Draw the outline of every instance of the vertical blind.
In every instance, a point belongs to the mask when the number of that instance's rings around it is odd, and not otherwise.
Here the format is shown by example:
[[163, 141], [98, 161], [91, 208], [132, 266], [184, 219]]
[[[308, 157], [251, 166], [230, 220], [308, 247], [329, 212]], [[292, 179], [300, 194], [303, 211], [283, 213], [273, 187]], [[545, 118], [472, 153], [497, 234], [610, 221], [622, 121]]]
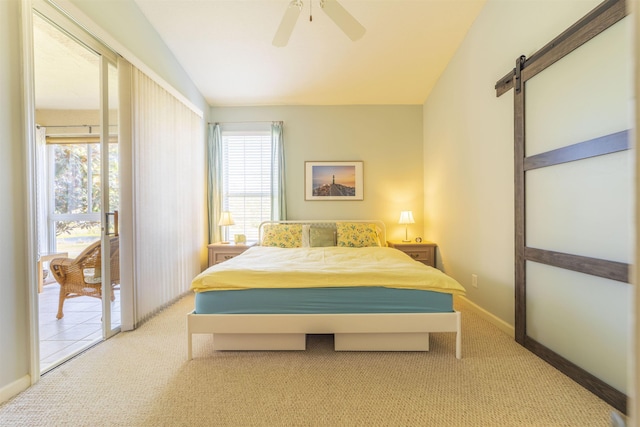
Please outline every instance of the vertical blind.
[[222, 155], [223, 159], [222, 184], [222, 209], [231, 212], [236, 223], [228, 229], [231, 237], [235, 234], [245, 234], [248, 240], [257, 240], [259, 223], [271, 219], [271, 182], [274, 170], [278, 165], [272, 163], [271, 135], [270, 131], [228, 131], [222, 130]]
[[203, 118], [139, 70], [133, 69], [133, 181], [134, 277], [136, 324], [144, 320], [188, 291], [192, 278], [200, 272], [200, 252], [205, 245], [204, 216], [206, 210], [204, 198], [204, 127]]

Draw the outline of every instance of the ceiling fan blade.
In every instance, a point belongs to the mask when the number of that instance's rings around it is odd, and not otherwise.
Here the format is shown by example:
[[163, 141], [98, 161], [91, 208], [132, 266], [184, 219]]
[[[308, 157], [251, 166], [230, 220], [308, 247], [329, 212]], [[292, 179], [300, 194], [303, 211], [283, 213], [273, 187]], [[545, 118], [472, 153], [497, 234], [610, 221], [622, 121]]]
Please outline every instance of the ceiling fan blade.
[[359, 39], [365, 34], [366, 30], [346, 9], [335, 0], [321, 0], [321, 7], [324, 11], [336, 24], [353, 42]]
[[302, 2], [298, 0], [292, 0], [289, 4], [273, 39], [272, 44], [277, 47], [282, 47], [286, 46], [289, 40], [302, 9]]

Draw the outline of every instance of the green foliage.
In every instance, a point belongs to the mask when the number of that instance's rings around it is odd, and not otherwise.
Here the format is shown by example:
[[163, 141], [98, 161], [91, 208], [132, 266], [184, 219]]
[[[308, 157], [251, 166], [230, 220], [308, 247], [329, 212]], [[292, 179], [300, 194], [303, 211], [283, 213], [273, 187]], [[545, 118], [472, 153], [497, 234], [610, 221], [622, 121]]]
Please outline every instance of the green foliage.
[[[59, 214], [84, 214], [97, 213], [101, 211], [101, 166], [100, 145], [95, 143], [89, 144], [62, 144], [54, 146], [54, 213]], [[118, 144], [109, 144], [109, 168], [108, 177], [111, 190], [109, 196], [109, 204], [111, 211], [119, 208]], [[69, 234], [75, 230], [85, 230], [95, 227], [97, 223], [90, 221], [56, 221], [56, 235]]]
[[101, 225], [97, 222], [85, 221], [56, 221], [56, 236], [59, 236], [65, 234], [69, 235], [73, 232], [79, 230], [91, 230]]

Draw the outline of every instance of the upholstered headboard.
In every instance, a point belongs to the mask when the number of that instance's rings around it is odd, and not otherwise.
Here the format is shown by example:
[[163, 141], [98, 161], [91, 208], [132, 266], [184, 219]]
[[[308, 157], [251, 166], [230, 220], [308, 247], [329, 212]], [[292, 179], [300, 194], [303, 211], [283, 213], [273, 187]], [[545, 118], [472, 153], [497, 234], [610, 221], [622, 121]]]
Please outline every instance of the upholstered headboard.
[[[348, 227], [353, 229], [364, 228], [369, 229], [373, 228], [379, 242], [380, 246], [386, 246], [386, 228], [384, 222], [380, 220], [285, 220], [281, 221], [266, 221], [261, 223], [259, 227], [259, 244], [262, 245], [265, 238], [265, 229], [270, 237], [274, 229], [278, 229], [285, 235], [292, 247], [305, 246], [315, 246], [308, 244], [310, 238], [308, 234], [312, 228], [317, 230], [312, 231], [333, 230], [334, 238], [335, 242], [340, 242], [343, 236], [338, 236], [338, 229], [344, 230]], [[328, 244], [321, 246], [329, 246]]]

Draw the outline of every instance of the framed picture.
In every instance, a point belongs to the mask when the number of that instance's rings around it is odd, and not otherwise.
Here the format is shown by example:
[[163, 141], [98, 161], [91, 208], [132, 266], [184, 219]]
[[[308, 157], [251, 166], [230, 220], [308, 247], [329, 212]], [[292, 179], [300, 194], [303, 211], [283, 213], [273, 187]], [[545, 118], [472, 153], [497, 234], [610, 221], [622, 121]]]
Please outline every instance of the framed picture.
[[305, 200], [336, 200], [340, 201], [357, 200], [363, 200], [363, 161], [341, 161], [335, 162], [325, 161], [321, 162], [307, 161], [305, 164]]

